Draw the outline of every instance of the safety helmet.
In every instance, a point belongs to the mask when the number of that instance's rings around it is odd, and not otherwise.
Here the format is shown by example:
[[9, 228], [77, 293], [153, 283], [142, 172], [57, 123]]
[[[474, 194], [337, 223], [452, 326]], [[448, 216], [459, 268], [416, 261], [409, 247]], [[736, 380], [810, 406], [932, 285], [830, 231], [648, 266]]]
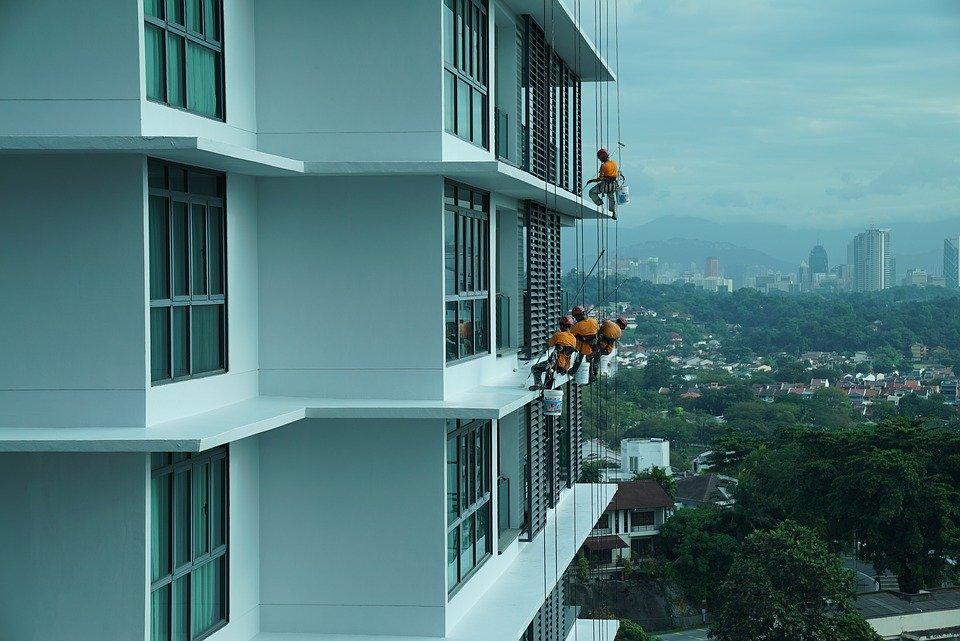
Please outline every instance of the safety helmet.
[[568, 328], [572, 326], [575, 322], [575, 320], [572, 316], [568, 315], [563, 315], [559, 320], [559, 326], [563, 328]]
[[628, 324], [627, 319], [622, 316], [616, 320], [617, 325], [622, 329], [626, 329]]
[[603, 148], [600, 148], [597, 152], [597, 158], [602, 161], [606, 161], [609, 157], [609, 154], [607, 150]]
[[580, 305], [578, 305], [571, 309], [571, 315], [576, 319], [580, 319], [586, 316], [586, 311], [584, 307]]

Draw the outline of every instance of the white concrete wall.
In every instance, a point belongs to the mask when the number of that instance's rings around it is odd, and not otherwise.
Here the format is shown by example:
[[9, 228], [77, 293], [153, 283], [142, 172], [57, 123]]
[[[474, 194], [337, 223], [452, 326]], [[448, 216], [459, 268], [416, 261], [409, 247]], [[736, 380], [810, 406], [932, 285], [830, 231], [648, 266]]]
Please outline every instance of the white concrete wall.
[[259, 305], [257, 184], [254, 178], [232, 173], [227, 176], [226, 186], [227, 276], [228, 372], [224, 374], [157, 386], [149, 387], [147, 395], [147, 425], [208, 411], [258, 395], [259, 343]]
[[960, 626], [960, 609], [937, 611], [876, 618], [872, 618], [867, 620], [870, 625], [878, 634], [888, 639], [899, 639], [902, 633], [913, 630], [928, 630], [951, 627]]
[[323, 178], [259, 179], [261, 379], [261, 393], [271, 395], [323, 396], [337, 398], [443, 398], [443, 296], [442, 179], [438, 177], [368, 178]]
[[442, 636], [444, 627], [446, 533], [444, 511], [445, 422], [438, 420], [306, 420], [261, 436], [261, 623], [264, 631]]
[[[146, 100], [145, 65], [140, 63], [140, 88], [142, 127], [142, 134], [149, 136], [197, 136], [256, 149], [256, 94], [255, 71], [257, 57], [254, 18], [255, 0], [224, 0], [223, 19], [224, 34], [225, 122], [198, 115]], [[139, 29], [140, 54], [143, 61], [143, 28]]]
[[[628, 474], [650, 470], [654, 466], [663, 468], [671, 473], [669, 441], [663, 440], [657, 441], [642, 439], [623, 439], [621, 443], [621, 473]], [[638, 465], [636, 470], [632, 469], [630, 462], [631, 457], [636, 457]]]
[[125, 0], [97, 0], [81, 3], [58, 0], [0, 1], [0, 135], [44, 134], [49, 135], [98, 134], [134, 134], [138, 132], [142, 66], [137, 44], [142, 39], [141, 4]]
[[148, 457], [142, 454], [0, 453], [0, 548], [3, 552], [3, 579], [0, 583], [0, 638], [13, 641], [132, 641], [148, 639], [148, 511]]
[[132, 426], [144, 424], [144, 397], [148, 378], [145, 252], [145, 161], [142, 157], [65, 155], [61, 156], [0, 156], [0, 292], [6, 302], [0, 324], [0, 425], [23, 427]]
[[399, 3], [382, 0], [357, 0], [348, 4], [324, 0], [258, 0], [256, 31], [257, 114], [260, 146], [263, 150], [308, 160], [439, 160], [441, 152], [442, 108], [441, 0], [405, 0]]

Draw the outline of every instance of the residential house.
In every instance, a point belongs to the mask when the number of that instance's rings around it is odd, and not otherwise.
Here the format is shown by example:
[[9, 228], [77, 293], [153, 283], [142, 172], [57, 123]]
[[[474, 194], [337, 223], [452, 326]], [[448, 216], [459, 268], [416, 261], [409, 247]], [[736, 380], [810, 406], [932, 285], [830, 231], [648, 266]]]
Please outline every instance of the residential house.
[[613, 570], [626, 559], [639, 559], [652, 553], [660, 527], [672, 514], [674, 503], [670, 496], [653, 480], [620, 482], [609, 506], [598, 520], [584, 546], [584, 550], [593, 567], [606, 572]]
[[731, 477], [719, 475], [714, 473], [696, 474], [676, 479], [675, 502], [685, 507], [694, 507], [711, 504], [724, 507], [734, 504], [733, 491], [737, 481]]

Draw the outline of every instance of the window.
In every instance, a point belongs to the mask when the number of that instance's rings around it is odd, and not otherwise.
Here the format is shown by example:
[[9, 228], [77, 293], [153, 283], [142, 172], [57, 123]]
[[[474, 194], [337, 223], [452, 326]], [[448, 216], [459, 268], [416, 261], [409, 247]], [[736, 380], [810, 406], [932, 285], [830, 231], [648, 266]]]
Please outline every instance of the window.
[[631, 529], [634, 531], [647, 527], [653, 526], [655, 523], [655, 515], [653, 511], [648, 511], [632, 510], [630, 515]]
[[484, 148], [488, 148], [488, 33], [487, 4], [485, 0], [444, 0], [443, 20], [444, 38], [444, 113], [446, 131]]
[[224, 203], [224, 175], [151, 160], [149, 164], [149, 252], [151, 379], [153, 383], [169, 382], [226, 371], [226, 225]]
[[490, 455], [491, 423], [487, 421], [469, 421], [447, 420], [447, 550], [448, 554], [447, 579], [448, 593], [453, 591], [491, 554], [490, 476]]
[[151, 453], [151, 641], [190, 641], [204, 638], [227, 623], [227, 584], [228, 516], [227, 449], [220, 448], [201, 454], [177, 453]]
[[489, 293], [489, 194], [447, 181], [445, 188], [444, 236], [445, 240], [445, 333], [446, 359], [448, 363], [461, 359], [490, 352], [489, 321], [490, 300]]
[[220, 119], [224, 118], [223, 81], [222, 0], [144, 0], [144, 27], [146, 86], [148, 99], [190, 111], [208, 117]]
[[610, 516], [608, 512], [604, 512], [600, 517], [594, 529], [601, 530], [610, 529]]
[[631, 472], [638, 472], [639, 468], [639, 461], [638, 457], [634, 456], [629, 456], [629, 468]]

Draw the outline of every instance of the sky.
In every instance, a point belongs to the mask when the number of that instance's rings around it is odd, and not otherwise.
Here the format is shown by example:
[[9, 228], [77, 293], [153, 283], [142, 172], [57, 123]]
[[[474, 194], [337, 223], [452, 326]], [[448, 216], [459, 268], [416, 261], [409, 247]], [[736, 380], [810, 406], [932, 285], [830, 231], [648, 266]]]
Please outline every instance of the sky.
[[[619, 65], [612, 26], [601, 46], [604, 56], [619, 69], [622, 170], [630, 185], [633, 204], [621, 211], [622, 225], [636, 225], [664, 215], [697, 216], [714, 220], [764, 221], [800, 227], [825, 229], [913, 220], [930, 221], [960, 216], [960, 0], [567, 0], [570, 7], [578, 5], [582, 24], [590, 34], [596, 34], [593, 17], [597, 1], [602, 15], [618, 15]], [[617, 146], [616, 90], [602, 91], [603, 145]], [[592, 149], [597, 142], [596, 107], [585, 103], [584, 146]], [[596, 86], [584, 85], [587, 98], [598, 99]]]

